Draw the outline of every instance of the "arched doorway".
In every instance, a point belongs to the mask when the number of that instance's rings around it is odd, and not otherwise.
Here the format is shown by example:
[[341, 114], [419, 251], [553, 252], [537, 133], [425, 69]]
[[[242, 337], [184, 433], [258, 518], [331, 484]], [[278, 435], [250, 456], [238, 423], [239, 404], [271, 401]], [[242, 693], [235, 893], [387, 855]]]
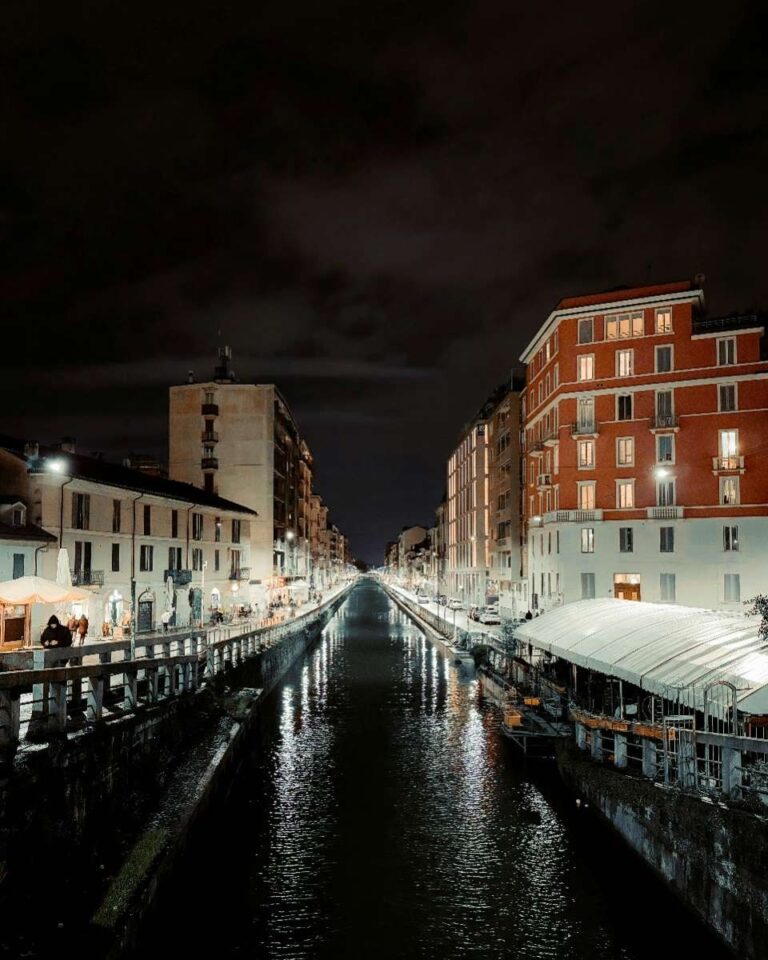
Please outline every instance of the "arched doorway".
[[137, 631], [139, 633], [152, 631], [154, 624], [154, 593], [150, 590], [146, 590], [138, 597]]

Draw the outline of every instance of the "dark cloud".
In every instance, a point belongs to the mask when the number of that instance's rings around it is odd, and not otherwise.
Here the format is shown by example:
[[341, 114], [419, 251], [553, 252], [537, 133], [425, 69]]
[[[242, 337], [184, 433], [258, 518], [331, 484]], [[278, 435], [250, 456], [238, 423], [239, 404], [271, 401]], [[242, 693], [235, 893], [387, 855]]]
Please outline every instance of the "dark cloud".
[[560, 296], [628, 283], [707, 274], [707, 296], [714, 312], [766, 302], [765, 249], [768, 75], [763, 47], [767, 17], [762, 6], [737, 2], [708, 15], [700, 5], [656, 3], [531, 6], [484, 0], [289, 3], [88, 3], [74, 6], [30, 0], [9, 5], [0, 39], [0, 165], [0, 317], [13, 360], [0, 386], [9, 431], [42, 437], [76, 433], [85, 447], [119, 455], [132, 446], [163, 453], [167, 384], [206, 374], [219, 338], [233, 344], [239, 376], [276, 381], [283, 387], [316, 455], [318, 485], [358, 550], [370, 559], [403, 523], [428, 520], [443, 487], [443, 461], [462, 424], [515, 363], [520, 351]]

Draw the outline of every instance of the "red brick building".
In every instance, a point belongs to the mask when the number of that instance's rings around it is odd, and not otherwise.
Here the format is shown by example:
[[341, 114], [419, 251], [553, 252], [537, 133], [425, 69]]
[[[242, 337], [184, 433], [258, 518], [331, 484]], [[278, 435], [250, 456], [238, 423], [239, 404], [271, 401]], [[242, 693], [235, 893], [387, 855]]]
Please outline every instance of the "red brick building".
[[768, 586], [768, 363], [763, 352], [764, 323], [757, 314], [705, 319], [703, 291], [689, 281], [614, 291], [562, 300], [521, 356], [527, 371], [523, 407], [524, 437], [524, 512], [531, 607], [543, 608], [581, 598], [608, 596], [730, 609]]

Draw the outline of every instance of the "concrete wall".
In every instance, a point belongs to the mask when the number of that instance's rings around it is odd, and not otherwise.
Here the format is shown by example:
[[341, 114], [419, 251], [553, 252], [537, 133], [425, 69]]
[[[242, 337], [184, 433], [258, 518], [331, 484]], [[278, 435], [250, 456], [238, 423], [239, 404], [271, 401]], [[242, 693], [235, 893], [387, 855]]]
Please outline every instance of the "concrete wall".
[[[705, 924], [715, 931], [742, 959], [756, 960], [767, 957], [768, 933], [768, 838], [763, 819], [743, 810], [730, 808], [671, 790], [661, 789], [650, 782], [621, 774], [584, 759], [574, 747], [569, 747], [560, 758], [560, 771], [566, 784], [605, 818], [627, 842], [670, 886]], [[627, 880], [628, 895], [636, 899], [638, 923], [646, 922], [651, 904], [637, 887]], [[674, 931], [659, 931], [659, 949], [666, 956], [665, 944], [674, 944]]]

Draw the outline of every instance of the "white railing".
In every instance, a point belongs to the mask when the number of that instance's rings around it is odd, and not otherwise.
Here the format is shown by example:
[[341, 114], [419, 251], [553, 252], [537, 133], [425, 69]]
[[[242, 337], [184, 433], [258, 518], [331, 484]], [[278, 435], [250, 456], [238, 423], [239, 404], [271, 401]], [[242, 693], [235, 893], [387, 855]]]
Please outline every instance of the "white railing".
[[562, 510], [552, 511], [545, 513], [543, 519], [544, 523], [563, 522], [588, 522], [601, 521], [603, 518], [603, 509], [579, 510]]
[[655, 506], [647, 508], [647, 515], [648, 519], [661, 519], [665, 520], [672, 519], [681, 519], [684, 515], [684, 508], [681, 506]]

